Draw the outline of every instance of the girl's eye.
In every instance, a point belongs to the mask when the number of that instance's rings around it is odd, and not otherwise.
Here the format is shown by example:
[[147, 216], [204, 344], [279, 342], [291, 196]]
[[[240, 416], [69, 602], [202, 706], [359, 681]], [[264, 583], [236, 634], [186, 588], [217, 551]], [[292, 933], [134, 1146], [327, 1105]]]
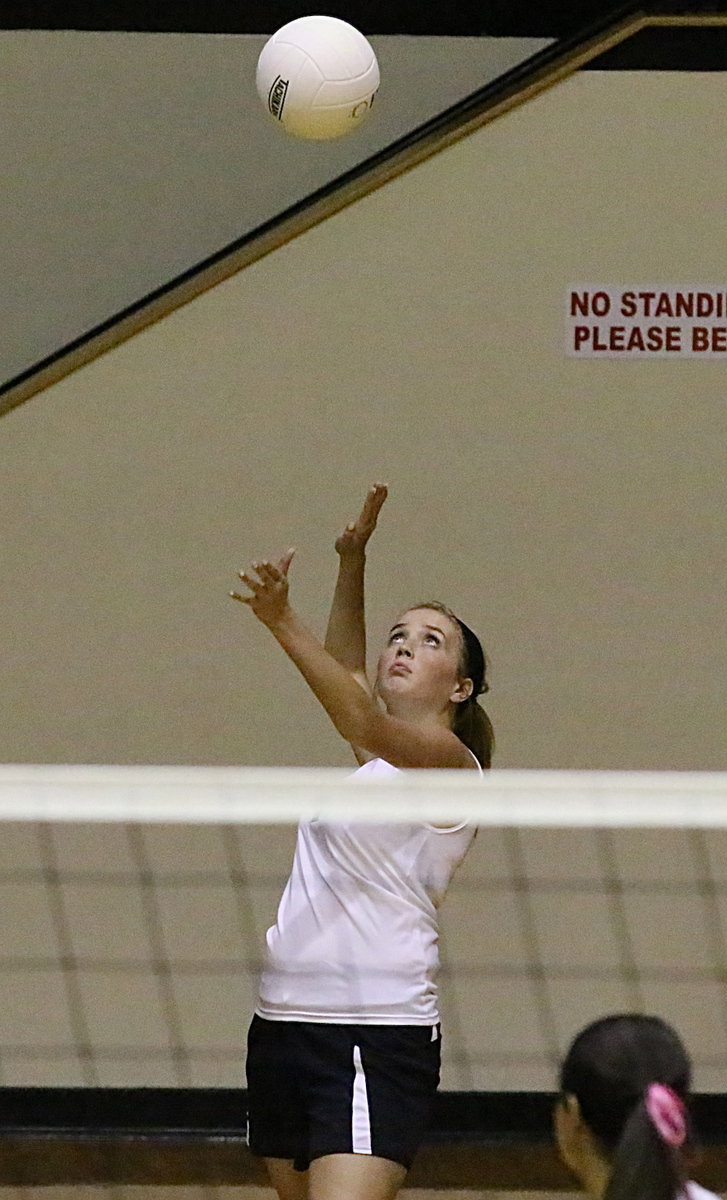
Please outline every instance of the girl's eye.
[[440, 644], [438, 638], [434, 635], [430, 634], [426, 636], [426, 641], [436, 646]]
[[392, 633], [389, 640], [391, 644], [396, 641], [401, 639], [403, 636], [402, 632], [398, 631], [399, 632]]

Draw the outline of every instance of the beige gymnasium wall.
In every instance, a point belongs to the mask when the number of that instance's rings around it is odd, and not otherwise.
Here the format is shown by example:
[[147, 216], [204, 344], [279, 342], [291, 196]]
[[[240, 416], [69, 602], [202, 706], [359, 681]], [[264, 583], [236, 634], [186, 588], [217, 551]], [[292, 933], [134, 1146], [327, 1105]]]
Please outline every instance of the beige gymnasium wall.
[[[575, 362], [563, 353], [564, 292], [571, 281], [717, 282], [727, 239], [721, 206], [727, 183], [724, 121], [727, 75], [582, 74], [416, 169], [19, 409], [0, 423], [3, 530], [0, 648], [3, 666], [0, 759], [27, 761], [345, 764], [349, 758], [299, 679], [249, 613], [225, 598], [238, 564], [296, 543], [293, 596], [321, 630], [335, 572], [334, 538], [372, 478], [388, 478], [392, 494], [370, 559], [372, 628], [380, 634], [401, 604], [440, 595], [483, 633], [492, 658], [492, 706], [502, 767], [725, 768], [725, 367], [719, 362]], [[486, 963], [524, 946], [515, 915], [484, 927], [471, 893], [483, 872], [498, 873], [493, 839], [479, 838], [444, 909], [446, 1087], [551, 1087], [552, 1047], [542, 1049], [532, 981], [487, 983]], [[615, 953], [595, 902], [555, 909], [547, 888], [533, 917], [548, 958], [595, 962], [601, 982], [554, 977], [551, 1000], [560, 1049], [586, 1019], [631, 1002], [630, 982], [605, 969]], [[121, 1031], [138, 1048], [125, 1063], [99, 1055], [101, 1083], [170, 1083], [159, 1048], [167, 1039], [152, 978], [102, 974], [89, 959], [79, 985], [99, 1043]], [[39, 972], [20, 966], [3, 1009], [0, 1042], [56, 1039], [69, 1049], [3, 1061], [3, 1083], [84, 1083], [59, 985], [38, 991]], [[242, 1082], [242, 1003], [253, 984], [233, 975], [178, 982], [185, 1034], [191, 1045], [231, 1040], [222, 1062], [193, 1061], [197, 1084]], [[677, 1022], [697, 1055], [697, 1087], [725, 1091], [721, 982], [663, 983], [644, 988], [648, 1006]], [[143, 938], [109, 886], [75, 931], [104, 958], [128, 937], [130, 959], [143, 953]], [[225, 941], [225, 915], [212, 888], [209, 924], [183, 900], [167, 914], [171, 944]], [[281, 831], [259, 863], [272, 876], [251, 893], [258, 938], [270, 917], [287, 862], [289, 831]], [[662, 962], [663, 902], [645, 895], [641, 924], [632, 908], [640, 963]], [[42, 953], [19, 887], [16, 914], [6, 904], [6, 927], [23, 931], [25, 956]], [[701, 953], [693, 906], [681, 901], [673, 936]], [[538, 869], [568, 876], [571, 862], [550, 862], [545, 836]], [[673, 877], [689, 856], [675, 840]], [[172, 1195], [196, 1200], [199, 1188], [172, 1189]], [[638, 863], [648, 877], [663, 864]]]
[[268, 634], [226, 596], [238, 565], [295, 544], [292, 599], [321, 631], [335, 573], [334, 538], [373, 478], [389, 480], [392, 494], [370, 556], [371, 628], [375, 642], [402, 604], [437, 596], [481, 632], [492, 660], [491, 712], [498, 732], [498, 767], [725, 768], [725, 550], [727, 538], [725, 365], [717, 361], [577, 362], [563, 351], [564, 291], [572, 281], [717, 283], [727, 248], [725, 127], [726, 75], [591, 73], [579, 75], [446, 151], [290, 244], [14, 412], [0, 424], [3, 533], [0, 646], [3, 665], [0, 757], [6, 761], [298, 764], [345, 765], [349, 755]]

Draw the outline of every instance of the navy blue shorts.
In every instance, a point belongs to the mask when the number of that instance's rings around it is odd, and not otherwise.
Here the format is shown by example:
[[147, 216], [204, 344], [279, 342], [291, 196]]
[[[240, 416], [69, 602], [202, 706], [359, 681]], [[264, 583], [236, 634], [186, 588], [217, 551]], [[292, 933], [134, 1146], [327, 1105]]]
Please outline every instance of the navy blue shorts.
[[344, 1025], [308, 1022], [271, 1021], [254, 1016], [249, 1032], [247, 1066], [248, 1106], [248, 1143], [254, 1155], [292, 1160], [297, 1170], [306, 1170], [313, 1159], [329, 1154], [344, 1153], [368, 1154], [398, 1162], [408, 1170], [429, 1124], [440, 1073], [440, 1026], [386, 1025]]

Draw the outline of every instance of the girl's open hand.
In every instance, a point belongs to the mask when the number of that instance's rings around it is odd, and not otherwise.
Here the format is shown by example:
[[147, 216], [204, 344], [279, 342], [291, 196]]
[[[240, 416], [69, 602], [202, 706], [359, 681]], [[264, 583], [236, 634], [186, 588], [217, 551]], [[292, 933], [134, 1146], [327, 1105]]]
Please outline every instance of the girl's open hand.
[[290, 548], [275, 564], [267, 560], [256, 562], [247, 570], [238, 572], [240, 579], [250, 591], [251, 595], [242, 595], [234, 590], [229, 593], [232, 598], [250, 606], [255, 615], [266, 625], [274, 625], [288, 610], [288, 572], [295, 550]]
[[388, 493], [387, 484], [377, 483], [370, 488], [361, 511], [356, 521], [349, 523], [335, 542], [335, 548], [338, 554], [342, 556], [348, 553], [362, 552], [375, 528], [379, 513]]

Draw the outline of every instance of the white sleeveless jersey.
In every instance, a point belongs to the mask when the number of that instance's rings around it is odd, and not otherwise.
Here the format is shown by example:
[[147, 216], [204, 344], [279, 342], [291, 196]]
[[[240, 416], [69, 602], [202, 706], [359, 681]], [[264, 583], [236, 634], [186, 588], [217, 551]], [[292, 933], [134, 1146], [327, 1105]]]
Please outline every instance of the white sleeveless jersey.
[[[276, 923], [267, 932], [267, 952], [256, 1013], [265, 1019], [332, 1023], [434, 1025], [439, 1020], [436, 979], [439, 964], [437, 913], [453, 874], [474, 839], [475, 827], [464, 823], [450, 829], [438, 829], [423, 823], [343, 823], [314, 820], [300, 823], [291, 874], [279, 905]], [[357, 770], [354, 776], [393, 773], [398, 769], [376, 758]]]
[[687, 1200], [721, 1200], [717, 1195], [692, 1181], [689, 1181], [686, 1186], [684, 1193], [683, 1193]]

